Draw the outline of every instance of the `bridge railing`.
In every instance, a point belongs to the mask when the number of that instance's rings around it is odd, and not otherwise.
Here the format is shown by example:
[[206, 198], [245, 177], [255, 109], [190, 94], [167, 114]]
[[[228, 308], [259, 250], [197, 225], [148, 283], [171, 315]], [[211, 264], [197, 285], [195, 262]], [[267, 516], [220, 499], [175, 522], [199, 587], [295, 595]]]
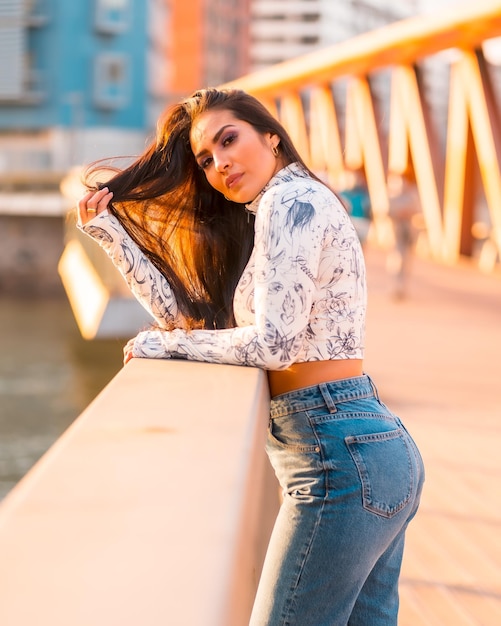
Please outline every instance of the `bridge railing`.
[[241, 78], [226, 85], [243, 89], [259, 97], [285, 125], [307, 163], [336, 189], [342, 188], [346, 171], [362, 171], [366, 180], [374, 217], [372, 238], [383, 246], [391, 242], [392, 234], [388, 214], [387, 173], [391, 172], [409, 175], [416, 183], [421, 203], [425, 232], [422, 249], [436, 260], [454, 263], [461, 255], [476, 256], [481, 270], [491, 270], [497, 265], [501, 248], [501, 184], [499, 150], [499, 106], [496, 95], [500, 96], [501, 69], [489, 62], [497, 48], [501, 63], [501, 44], [492, 40], [501, 34], [501, 5], [497, 1], [480, 2], [408, 19]]

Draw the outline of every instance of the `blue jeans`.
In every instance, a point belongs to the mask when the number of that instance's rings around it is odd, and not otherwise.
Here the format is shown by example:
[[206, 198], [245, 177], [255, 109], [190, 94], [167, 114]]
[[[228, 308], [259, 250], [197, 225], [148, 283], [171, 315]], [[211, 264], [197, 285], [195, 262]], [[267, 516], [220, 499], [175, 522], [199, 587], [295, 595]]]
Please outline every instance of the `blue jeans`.
[[283, 491], [283, 501], [271, 538], [249, 626], [393, 626], [397, 624], [398, 600], [398, 582], [403, 552], [405, 529], [417, 511], [424, 478], [424, 468], [418, 449], [399, 419], [379, 399], [376, 388], [368, 376], [364, 375], [289, 392], [272, 399], [267, 451]]

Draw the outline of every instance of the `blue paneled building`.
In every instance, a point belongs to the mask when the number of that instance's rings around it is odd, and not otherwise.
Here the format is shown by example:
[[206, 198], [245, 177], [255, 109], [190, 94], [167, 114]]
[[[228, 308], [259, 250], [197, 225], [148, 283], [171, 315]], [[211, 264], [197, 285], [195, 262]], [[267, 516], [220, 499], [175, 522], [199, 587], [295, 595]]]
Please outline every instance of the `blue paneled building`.
[[141, 151], [149, 128], [148, 112], [150, 99], [147, 82], [148, 32], [148, 3], [143, 0], [0, 0], [0, 180], [16, 182], [26, 171], [56, 177], [70, 167], [103, 156]]

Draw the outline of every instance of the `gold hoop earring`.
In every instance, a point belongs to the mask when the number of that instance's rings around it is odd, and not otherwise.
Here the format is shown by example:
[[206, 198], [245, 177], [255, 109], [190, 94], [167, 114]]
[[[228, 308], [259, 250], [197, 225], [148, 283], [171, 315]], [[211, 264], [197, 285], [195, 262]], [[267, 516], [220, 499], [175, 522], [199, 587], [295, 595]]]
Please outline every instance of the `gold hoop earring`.
[[272, 146], [271, 149], [273, 155], [277, 158], [279, 155], [279, 151], [278, 146]]

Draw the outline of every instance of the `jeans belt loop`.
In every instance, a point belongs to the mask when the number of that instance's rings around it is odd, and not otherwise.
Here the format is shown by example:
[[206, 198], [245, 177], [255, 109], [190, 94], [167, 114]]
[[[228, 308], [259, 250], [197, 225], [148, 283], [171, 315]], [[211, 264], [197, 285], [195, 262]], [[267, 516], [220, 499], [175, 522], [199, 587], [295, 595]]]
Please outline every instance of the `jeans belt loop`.
[[380, 400], [377, 388], [376, 386], [369, 375], [365, 374], [373, 390], [375, 396], [378, 402], [380, 402]]
[[338, 411], [329, 391], [326, 383], [319, 383], [318, 387], [322, 395], [325, 402], [330, 413], [334, 413]]

